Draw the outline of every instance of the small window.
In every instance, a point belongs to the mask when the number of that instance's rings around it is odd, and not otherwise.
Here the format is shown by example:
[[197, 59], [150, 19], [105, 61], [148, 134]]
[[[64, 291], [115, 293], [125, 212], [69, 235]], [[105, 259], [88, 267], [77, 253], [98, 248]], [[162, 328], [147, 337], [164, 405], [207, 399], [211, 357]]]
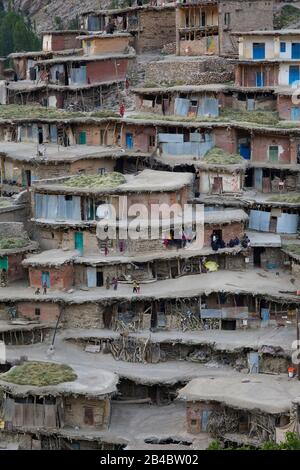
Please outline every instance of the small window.
[[197, 420], [196, 419], [192, 419], [191, 418], [190, 423], [192, 426], [196, 426], [197, 424]]
[[107, 169], [105, 168], [98, 168], [97, 172], [99, 176], [100, 175], [104, 175], [108, 173]]
[[68, 201], [72, 201], [73, 197], [72, 195], [65, 195], [65, 200]]
[[285, 53], [286, 51], [286, 43], [284, 42], [280, 42], [280, 51], [281, 53]]
[[155, 137], [154, 135], [150, 135], [149, 138], [149, 147], [155, 147]]
[[198, 106], [198, 101], [196, 100], [191, 100], [191, 106], [196, 107]]
[[278, 156], [279, 150], [277, 145], [271, 145], [273, 146], [269, 146], [269, 161], [277, 162], [278, 160]]
[[35, 308], [35, 316], [40, 316], [41, 312], [40, 313], [40, 308]]
[[224, 16], [224, 23], [226, 26], [230, 26], [230, 13], [225, 13]]
[[83, 175], [87, 173], [86, 172], [85, 169], [79, 169], [77, 172], [78, 175], [82, 175], [83, 173]]

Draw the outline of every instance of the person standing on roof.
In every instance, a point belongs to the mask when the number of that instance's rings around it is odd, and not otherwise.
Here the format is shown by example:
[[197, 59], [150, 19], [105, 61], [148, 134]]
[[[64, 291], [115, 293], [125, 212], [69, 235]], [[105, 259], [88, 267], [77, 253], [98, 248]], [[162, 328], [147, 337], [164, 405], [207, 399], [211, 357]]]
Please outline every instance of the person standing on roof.
[[125, 105], [123, 101], [120, 105], [119, 110], [120, 115], [123, 119], [125, 112]]
[[108, 34], [113, 34], [116, 28], [116, 26], [114, 20], [111, 19], [108, 23], [105, 28], [105, 32]]
[[113, 289], [116, 290], [117, 290], [118, 286], [118, 279], [115, 277], [113, 277], [112, 281]]
[[43, 294], [46, 295], [47, 293], [47, 284], [46, 280], [43, 284]]

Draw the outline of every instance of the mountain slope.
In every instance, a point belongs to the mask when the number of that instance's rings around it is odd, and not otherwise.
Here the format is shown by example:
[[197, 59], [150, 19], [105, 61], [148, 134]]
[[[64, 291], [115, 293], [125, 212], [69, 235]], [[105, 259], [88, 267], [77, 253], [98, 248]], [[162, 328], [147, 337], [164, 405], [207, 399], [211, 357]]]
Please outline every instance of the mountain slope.
[[[111, 0], [14, 0], [14, 9], [19, 10], [26, 16], [30, 17], [31, 21], [35, 22], [38, 33], [39, 32], [46, 29], [52, 29], [55, 25], [55, 17], [60, 17], [64, 23], [64, 27], [68, 27], [69, 22], [82, 12], [95, 8], [98, 9], [107, 7], [111, 4]], [[8, 0], [3, 1], [5, 8], [8, 8]]]

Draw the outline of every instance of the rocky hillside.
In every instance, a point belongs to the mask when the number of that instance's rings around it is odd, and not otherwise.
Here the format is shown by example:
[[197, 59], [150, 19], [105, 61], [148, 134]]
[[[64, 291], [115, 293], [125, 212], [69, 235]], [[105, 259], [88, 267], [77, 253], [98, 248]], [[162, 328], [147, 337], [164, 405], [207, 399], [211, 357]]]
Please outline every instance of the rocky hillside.
[[[109, 7], [112, 3], [111, 0], [14, 0], [14, 8], [21, 11], [35, 23], [38, 32], [47, 29], [52, 29], [55, 25], [55, 17], [61, 18], [65, 27], [68, 27], [70, 21], [82, 12], [90, 9], [97, 8], [97, 9]], [[7, 9], [8, 4], [8, 0], [2, 1]]]

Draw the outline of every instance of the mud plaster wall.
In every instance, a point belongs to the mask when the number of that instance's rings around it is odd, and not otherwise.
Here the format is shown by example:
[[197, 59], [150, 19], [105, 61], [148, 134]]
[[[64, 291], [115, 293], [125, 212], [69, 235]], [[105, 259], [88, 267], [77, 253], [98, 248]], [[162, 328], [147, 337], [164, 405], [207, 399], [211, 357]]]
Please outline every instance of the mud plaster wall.
[[[77, 426], [81, 429], [103, 429], [108, 428], [110, 417], [110, 401], [107, 399], [100, 400], [94, 399], [89, 399], [78, 397], [75, 398], [69, 397], [63, 399], [64, 407], [64, 425], [73, 427]], [[89, 424], [85, 419], [85, 408], [92, 409], [93, 423]]]
[[299, 110], [300, 108], [298, 99], [295, 100], [295, 105], [292, 101], [292, 96], [290, 96], [278, 95], [277, 100], [277, 109], [279, 114], [279, 118], [281, 119], [290, 120], [292, 119], [291, 112], [292, 108], [296, 108]]
[[204, 241], [205, 246], [209, 246], [211, 243], [211, 236], [214, 230], [222, 230], [222, 237], [225, 243], [229, 242], [231, 240], [229, 239], [234, 239], [236, 237], [241, 238], [244, 233], [244, 223], [240, 222], [234, 222], [234, 223], [223, 225], [215, 225], [205, 226]]
[[[24, 317], [31, 320], [38, 320], [42, 322], [52, 322], [56, 321], [58, 317], [60, 312], [60, 308], [58, 304], [45, 302], [19, 302], [17, 305], [18, 316]], [[36, 309], [40, 309], [40, 315], [36, 315]]]
[[221, 406], [217, 404], [208, 403], [202, 402], [197, 402], [195, 403], [187, 403], [186, 408], [186, 419], [187, 431], [193, 434], [199, 434], [204, 431], [202, 424], [202, 416], [203, 412], [212, 411], [221, 411]]
[[24, 255], [22, 254], [17, 254], [15, 255], [9, 255], [8, 258], [8, 279], [11, 283], [12, 282], [20, 280], [24, 278], [24, 270], [22, 264], [21, 265], [23, 258], [24, 260]]
[[[74, 239], [76, 230], [70, 229], [64, 230], [57, 230], [49, 228], [41, 227], [36, 227], [36, 238], [39, 243], [42, 250], [56, 249], [60, 248], [74, 250], [75, 248], [75, 243]], [[87, 230], [82, 230], [83, 236], [84, 254], [95, 254], [100, 253], [96, 236], [96, 232]]]
[[51, 268], [46, 266], [43, 268], [37, 268], [29, 267], [29, 282], [31, 287], [42, 287], [42, 272], [49, 272], [50, 276], [50, 289], [69, 289], [73, 286], [74, 282], [74, 270], [73, 265], [66, 264], [58, 268]]
[[254, 135], [252, 139], [252, 153], [251, 157], [252, 161], [263, 162], [269, 161], [269, 146], [278, 146], [278, 162], [287, 164], [291, 163], [295, 163], [296, 154], [295, 156], [290, 144], [290, 139], [289, 137], [273, 135], [272, 136], [260, 135]]
[[[219, 3], [219, 29], [221, 49], [221, 54], [230, 55], [234, 52], [238, 53], [237, 38], [232, 37], [231, 34], [234, 31], [264, 30], [273, 29], [273, 0], [267, 1], [263, 0], [259, 1], [236, 1], [224, 0]], [[230, 13], [230, 28], [225, 23], [225, 13]]]

